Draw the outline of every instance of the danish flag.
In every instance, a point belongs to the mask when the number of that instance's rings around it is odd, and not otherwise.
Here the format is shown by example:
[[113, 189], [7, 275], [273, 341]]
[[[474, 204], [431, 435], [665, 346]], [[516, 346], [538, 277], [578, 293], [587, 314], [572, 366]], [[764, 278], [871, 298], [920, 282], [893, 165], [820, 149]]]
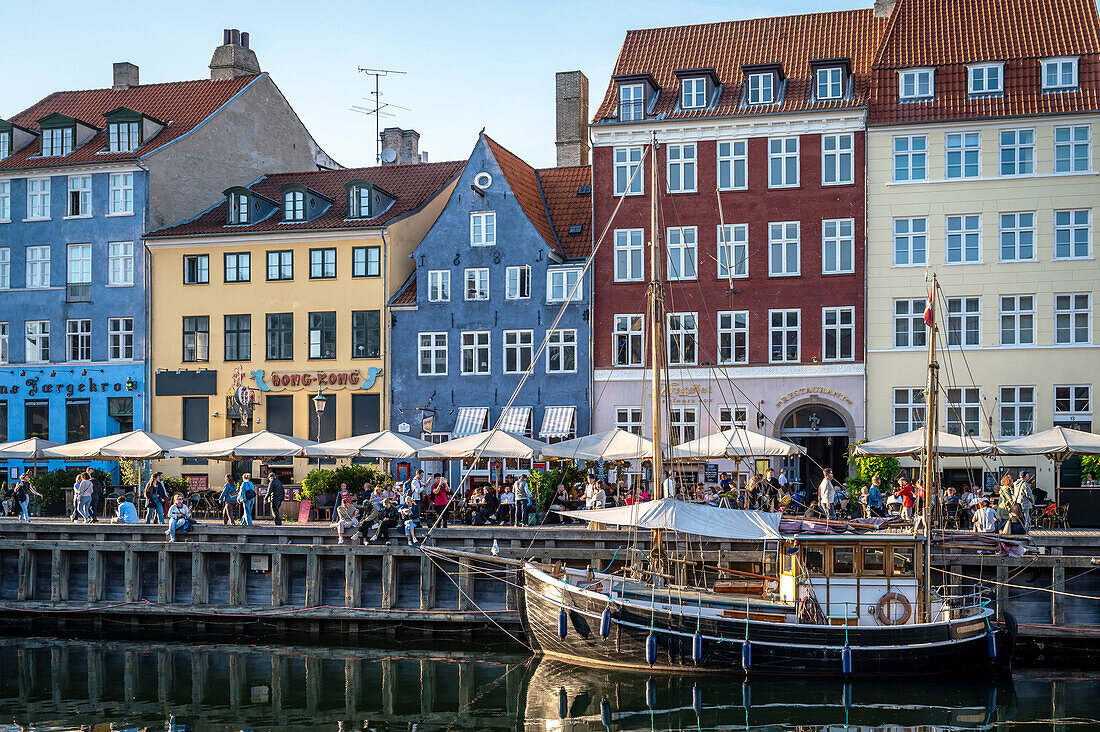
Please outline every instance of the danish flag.
[[926, 326], [931, 327], [932, 325], [933, 311], [934, 287], [930, 290], [929, 296], [926, 302], [926, 307], [923, 314], [923, 319]]

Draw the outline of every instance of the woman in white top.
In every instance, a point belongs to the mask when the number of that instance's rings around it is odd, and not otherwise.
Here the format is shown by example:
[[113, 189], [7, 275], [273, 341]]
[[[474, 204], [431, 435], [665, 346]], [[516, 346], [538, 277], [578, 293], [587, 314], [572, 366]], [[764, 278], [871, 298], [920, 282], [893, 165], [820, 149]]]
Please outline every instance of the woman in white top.
[[191, 508], [185, 503], [182, 494], [176, 494], [173, 503], [169, 509], [167, 514], [168, 522], [168, 529], [166, 532], [169, 536], [169, 542], [175, 542], [176, 532], [184, 533], [190, 530]]
[[509, 525], [515, 520], [515, 509], [516, 497], [511, 486], [506, 483], [500, 496], [500, 504], [498, 510], [498, 514], [502, 525]]

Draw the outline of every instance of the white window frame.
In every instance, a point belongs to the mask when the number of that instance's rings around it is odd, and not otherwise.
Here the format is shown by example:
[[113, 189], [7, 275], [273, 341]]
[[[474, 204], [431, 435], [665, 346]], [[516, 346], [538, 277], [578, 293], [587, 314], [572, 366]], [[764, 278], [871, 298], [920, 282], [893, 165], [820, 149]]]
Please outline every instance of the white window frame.
[[36, 320], [34, 321], [25, 321], [25, 363], [48, 363], [50, 359], [50, 320]]
[[[850, 362], [855, 360], [856, 341], [855, 334], [855, 308], [850, 306], [841, 307], [822, 307], [822, 362]], [[849, 352], [845, 355], [843, 346], [845, 333], [848, 337], [847, 341]], [[835, 349], [834, 353], [830, 356], [830, 342], [831, 338]]]
[[134, 242], [108, 242], [108, 286], [115, 287], [130, 287], [134, 285]]
[[122, 121], [108, 123], [108, 151], [112, 153], [131, 152], [141, 146], [140, 127], [141, 122], [135, 121]]
[[569, 299], [570, 293], [575, 285], [576, 291], [570, 302], [581, 302], [583, 298], [583, 282], [581, 269], [574, 267], [563, 267], [547, 269], [547, 302], [551, 303], [564, 302]]
[[616, 421], [615, 424], [617, 429], [637, 435], [642, 435], [643, 426], [642, 411], [642, 407], [622, 406], [615, 406]]
[[747, 408], [735, 405], [721, 405], [718, 409], [718, 416], [716, 426], [721, 433], [731, 429], [747, 429]]
[[[950, 265], [966, 265], [982, 263], [982, 218], [980, 214], [954, 214], [946, 216], [945, 229], [945, 264]], [[953, 258], [953, 251], [958, 251], [958, 258]]]
[[51, 178], [28, 178], [27, 183], [27, 198], [26, 221], [38, 221], [51, 220]]
[[[183, 256], [183, 284], [187, 285], [202, 284], [210, 284], [210, 275], [209, 254], [196, 254]], [[189, 278], [189, 261], [195, 261], [195, 276], [193, 279]]]
[[692, 441], [698, 437], [698, 417], [699, 409], [694, 406], [674, 406], [669, 408], [669, 430], [670, 442], [673, 446]]
[[9, 361], [9, 323], [6, 321], [0, 321], [0, 365], [6, 365]]
[[[1042, 91], [1066, 91], [1078, 89], [1079, 84], [1079, 65], [1077, 57], [1058, 57], [1042, 59], [1041, 64]], [[1053, 71], [1054, 77], [1052, 81], [1051, 75]]]
[[695, 143], [682, 143], [665, 145], [667, 192], [671, 194], [678, 193], [695, 193], [697, 189], [697, 147]]
[[[999, 150], [999, 162], [998, 169], [1001, 177], [1016, 177], [1034, 175], [1036, 171], [1036, 137], [1034, 128], [1015, 128], [998, 130]], [[1006, 154], [1010, 154], [1012, 159], [1006, 160]]]
[[[917, 298], [902, 298], [893, 300], [893, 316], [894, 332], [893, 345], [894, 349], [918, 349], [927, 347], [927, 328], [923, 318], [924, 311], [927, 305], [927, 300], [924, 296]], [[899, 338], [904, 334], [904, 342]]]
[[1011, 438], [1025, 436], [1033, 434], [1035, 425], [1036, 387], [1032, 385], [1026, 386], [1000, 386], [999, 391], [999, 411], [998, 418], [1000, 437]]
[[[893, 267], [926, 267], [928, 262], [928, 221], [926, 217], [901, 217], [893, 219], [894, 242], [893, 253]], [[906, 261], [901, 261], [900, 255], [904, 253]]]
[[981, 298], [975, 296], [947, 297], [945, 305], [947, 326], [945, 331], [946, 341], [949, 347], [953, 346], [961, 348], [980, 347], [982, 334], [981, 313]]
[[[699, 347], [698, 330], [698, 314], [694, 312], [671, 312], [666, 314], [667, 350], [667, 360], [669, 365], [680, 366], [688, 366], [697, 364]], [[690, 358], [686, 359], [683, 355], [690, 350]], [[675, 358], [673, 354], [678, 354]]]
[[[578, 353], [577, 329], [558, 329], [547, 332], [546, 363], [546, 373], [550, 374], [577, 373]], [[570, 352], [572, 356], [572, 368], [564, 368], [569, 361]]]
[[[527, 329], [525, 330], [504, 330], [502, 334], [503, 348], [503, 374], [524, 374], [530, 366], [533, 356], [533, 330]], [[509, 368], [510, 357], [515, 363], [515, 368]]]
[[642, 195], [644, 191], [644, 169], [643, 146], [627, 146], [625, 147], [614, 147], [612, 152], [613, 160], [613, 195], [617, 196], [630, 195]]
[[[999, 240], [999, 259], [1000, 263], [1017, 262], [1027, 262], [1036, 261], [1036, 231], [1035, 224], [1036, 212], [1020, 211], [1022, 212], [1003, 212], [999, 214], [1000, 235]], [[1023, 256], [1024, 250], [1030, 250], [1030, 256]]]
[[482, 211], [470, 213], [470, 246], [494, 246], [496, 242], [496, 211]]
[[530, 265], [519, 265], [506, 267], [506, 300], [530, 299], [531, 295], [531, 283], [532, 281]]
[[981, 64], [972, 64], [968, 66], [968, 94], [972, 96], [984, 96], [1002, 94], [1004, 90], [1003, 63], [983, 63]]
[[[933, 68], [912, 68], [898, 70], [898, 96], [900, 102], [924, 101], [934, 99], [935, 91], [935, 76]], [[926, 90], [921, 89], [926, 86]]]
[[67, 319], [66, 324], [66, 360], [76, 362], [90, 362], [92, 358], [92, 330], [91, 319]]
[[428, 302], [450, 302], [450, 270], [429, 270], [427, 274], [428, 276]]
[[41, 157], [63, 157], [71, 153], [74, 148], [74, 136], [75, 128], [71, 126], [65, 127], [56, 127], [41, 129]]
[[[1055, 126], [1054, 131], [1054, 173], [1059, 174], [1066, 174], [1085, 173], [1089, 172], [1091, 165], [1091, 125], [1071, 125], [1069, 126]], [[1, 206], [0, 208], [0, 218], [3, 218]], [[1059, 139], [1062, 135], [1066, 139]]]
[[644, 120], [646, 115], [645, 93], [643, 84], [638, 83], [620, 84], [618, 88], [619, 112], [619, 122]]
[[781, 222], [769, 222], [769, 277], [791, 277], [800, 275], [800, 221], [783, 221]]
[[[1054, 386], [1054, 395], [1053, 414], [1056, 421], [1075, 421], [1079, 419], [1087, 420], [1091, 416], [1092, 390], [1092, 384], [1059, 384]], [[1059, 409], [1060, 403], [1064, 403], [1069, 409]], [[1058, 393], [1064, 389], [1062, 396]]]
[[717, 332], [717, 363], [721, 365], [748, 364], [749, 360], [748, 348], [749, 344], [749, 310], [740, 310], [738, 311], [720, 311], [716, 312]]
[[[981, 133], [977, 131], [960, 131], [945, 134], [945, 162], [944, 177], [948, 180], [971, 180], [981, 178]], [[957, 169], [957, 173], [952, 174], [953, 169]]]
[[52, 253], [50, 245], [36, 245], [27, 247], [25, 251], [26, 273], [25, 288], [30, 289], [45, 289], [51, 286]]
[[90, 284], [92, 280], [92, 245], [88, 243], [67, 244], [66, 253], [66, 284]]
[[11, 252], [10, 247], [0, 247], [0, 290], [6, 290], [11, 288]]
[[490, 299], [489, 290], [489, 268], [466, 268], [464, 277], [465, 281], [464, 296], [464, 301], [487, 301]]
[[849, 185], [854, 183], [854, 136], [850, 133], [821, 135], [822, 155], [822, 186]]
[[748, 148], [747, 140], [741, 140], [721, 140], [717, 142], [717, 177], [718, 189], [724, 191], [748, 190], [747, 168]]
[[[892, 390], [892, 422], [894, 435], [903, 434], [921, 428], [924, 422], [925, 412], [925, 389], [921, 387], [899, 387]], [[904, 412], [904, 419], [899, 418]]]
[[[1091, 293], [1085, 292], [1075, 293], [1054, 293], [1054, 325], [1055, 335], [1054, 344], [1060, 346], [1077, 346], [1090, 344], [1092, 328], [1091, 310], [1092, 300]], [[1082, 319], [1084, 323], [1084, 339], [1079, 340], [1077, 335]], [[1061, 332], [1068, 332], [1068, 340], [1062, 339]], [[1082, 298], [1085, 305], [1081, 306]]]
[[[1092, 232], [1091, 209], [1054, 210], [1054, 260], [1063, 260], [1086, 259], [1091, 258], [1091, 244]], [[1079, 251], [1080, 237], [1082, 233], [1084, 240], [1084, 252]], [[1065, 243], [1066, 254], [1059, 253]]]
[[[492, 370], [491, 363], [492, 358], [491, 337], [491, 331], [462, 331], [460, 335], [460, 376], [476, 376], [491, 375]], [[472, 369], [466, 369], [467, 355], [472, 357]], [[484, 371], [481, 368], [480, 356], [484, 355]]]
[[[92, 175], [69, 175], [67, 182], [67, 206], [65, 219], [88, 218], [92, 217]], [[74, 201], [76, 205], [74, 210]]]
[[[768, 138], [768, 164], [769, 188], [794, 188], [800, 186], [800, 138], [796, 136]], [[791, 179], [793, 171], [793, 182]]]
[[[801, 309], [770, 309], [768, 313], [769, 335], [769, 363], [796, 363], [801, 362]], [[790, 346], [788, 336], [793, 333], [795, 337], [795, 351], [793, 358], [789, 352]], [[776, 357], [776, 335], [780, 336], [780, 358]], [[778, 326], [775, 321], [777, 315], [783, 320]], [[794, 315], [794, 324], [791, 323], [790, 315]]]
[[614, 282], [641, 282], [644, 278], [644, 229], [617, 229], [614, 233]]
[[770, 71], [752, 72], [747, 75], [746, 84], [747, 90], [746, 102], [750, 105], [757, 105], [772, 104], [776, 102], [778, 85], [775, 72]]
[[816, 69], [815, 74], [815, 98], [819, 101], [829, 101], [842, 99], [844, 95], [844, 69], [839, 66], [827, 66]]
[[707, 105], [707, 79], [704, 77], [686, 77], [681, 80], [681, 109], [704, 109]]
[[108, 361], [128, 361], [133, 360], [134, 346], [134, 319], [129, 317], [108, 318]]
[[287, 222], [298, 222], [306, 220], [306, 195], [304, 191], [295, 189], [284, 192], [283, 200], [283, 220]]
[[[928, 181], [928, 135], [908, 135], [906, 136], [896, 136], [892, 138], [893, 162], [892, 176], [894, 182]], [[920, 171], [920, 177], [914, 175], [915, 169]], [[905, 171], [905, 177], [898, 176], [900, 171]], [[918, 158], [920, 162], [919, 166], [913, 165]], [[920, 148], [914, 146], [919, 142]]]
[[[855, 272], [855, 221], [852, 217], [844, 219], [826, 219], [822, 221], [822, 274], [826, 275], [839, 274], [850, 274]], [[848, 265], [844, 267], [846, 253]]]
[[128, 216], [134, 214], [134, 185], [133, 172], [109, 173], [109, 200], [108, 216]]
[[745, 278], [749, 277], [748, 262], [749, 253], [748, 246], [748, 223], [719, 225], [717, 229], [717, 278], [726, 280], [730, 279]]
[[1036, 328], [1035, 295], [1031, 294], [1021, 295], [999, 295], [999, 318], [1000, 340], [1001, 345], [1015, 347], [1034, 346], [1036, 342]]
[[[626, 367], [632, 367], [643, 366], [645, 359], [645, 316], [641, 314], [615, 314], [613, 320], [614, 326], [612, 348], [612, 359], [615, 366]], [[625, 345], [625, 349], [619, 347], [621, 343]], [[626, 358], [620, 358], [624, 353]], [[637, 357], [635, 358], [635, 345]]]
[[945, 409], [945, 431], [952, 434], [961, 434], [964, 427], [968, 434], [974, 437], [980, 437], [983, 420], [982, 408], [981, 387], [959, 387], [947, 389]]
[[[444, 376], [448, 374], [447, 332], [418, 332], [418, 376]], [[439, 355], [442, 355], [442, 370], [436, 370]], [[427, 356], [427, 363], [432, 367], [428, 370], [424, 370], [425, 362], [425, 356]]]
[[0, 223], [10, 223], [11, 219], [11, 180], [0, 180]]
[[683, 227], [669, 227], [666, 231], [666, 278], [670, 281], [681, 281], [696, 280], [698, 276], [698, 243], [697, 226], [685, 226]]

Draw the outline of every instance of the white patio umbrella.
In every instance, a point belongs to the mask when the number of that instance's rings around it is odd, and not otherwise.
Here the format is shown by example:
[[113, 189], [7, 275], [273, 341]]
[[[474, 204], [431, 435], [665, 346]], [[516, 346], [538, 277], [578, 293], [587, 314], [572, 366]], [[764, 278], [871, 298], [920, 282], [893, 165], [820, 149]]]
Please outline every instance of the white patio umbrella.
[[168, 451], [194, 444], [190, 441], [140, 430], [102, 437], [46, 449], [44, 453], [47, 457], [71, 460], [149, 460], [163, 458]]
[[387, 459], [405, 459], [415, 457], [419, 449], [431, 447], [433, 443], [386, 430], [378, 432], [310, 445], [303, 454], [308, 457], [334, 457], [341, 458], [357, 457]]
[[46, 450], [57, 446], [60, 444], [39, 438], [29, 438], [27, 439], [4, 443], [0, 443], [0, 459], [27, 461], [36, 461], [47, 457]]
[[547, 448], [546, 444], [530, 438], [510, 433], [500, 429], [495, 429], [419, 449], [416, 454], [422, 459], [458, 459], [471, 457], [487, 458], [536, 459]]
[[[856, 455], [865, 456], [903, 457], [918, 457], [925, 452], [926, 430], [922, 427], [908, 432], [856, 445], [853, 449]], [[936, 437], [936, 452], [940, 456], [989, 455], [995, 450], [993, 444], [976, 438], [970, 435], [958, 435], [937, 430]]]
[[670, 448], [666, 451], [669, 458], [686, 460], [715, 459], [721, 458], [736, 459], [758, 457], [784, 457], [802, 454], [806, 451], [800, 446], [779, 439], [773, 438], [741, 428], [733, 428], [696, 439]]
[[274, 433], [265, 430], [191, 445], [170, 450], [169, 457], [176, 458], [191, 458], [214, 459], [230, 461], [244, 459], [272, 459], [302, 456], [306, 448], [317, 444], [308, 440]]
[[1070, 456], [1100, 454], [1100, 435], [1059, 426], [1044, 431], [998, 444], [996, 450], [1003, 455], [1044, 455], [1054, 462], [1056, 472], [1055, 485], [1056, 492], [1055, 502], [1060, 504], [1060, 475], [1061, 463]]
[[542, 456], [546, 458], [585, 460], [593, 461], [600, 460], [616, 461], [623, 460], [644, 459], [652, 456], [653, 446], [652, 441], [630, 432], [620, 429], [615, 429], [551, 444], [542, 449]]

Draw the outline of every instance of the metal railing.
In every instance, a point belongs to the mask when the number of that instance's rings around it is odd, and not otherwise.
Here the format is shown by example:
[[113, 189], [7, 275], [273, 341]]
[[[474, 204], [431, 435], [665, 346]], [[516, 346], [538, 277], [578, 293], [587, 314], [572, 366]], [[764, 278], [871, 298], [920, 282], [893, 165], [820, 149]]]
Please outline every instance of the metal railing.
[[66, 285], [66, 302], [91, 302], [91, 283], [71, 283]]

